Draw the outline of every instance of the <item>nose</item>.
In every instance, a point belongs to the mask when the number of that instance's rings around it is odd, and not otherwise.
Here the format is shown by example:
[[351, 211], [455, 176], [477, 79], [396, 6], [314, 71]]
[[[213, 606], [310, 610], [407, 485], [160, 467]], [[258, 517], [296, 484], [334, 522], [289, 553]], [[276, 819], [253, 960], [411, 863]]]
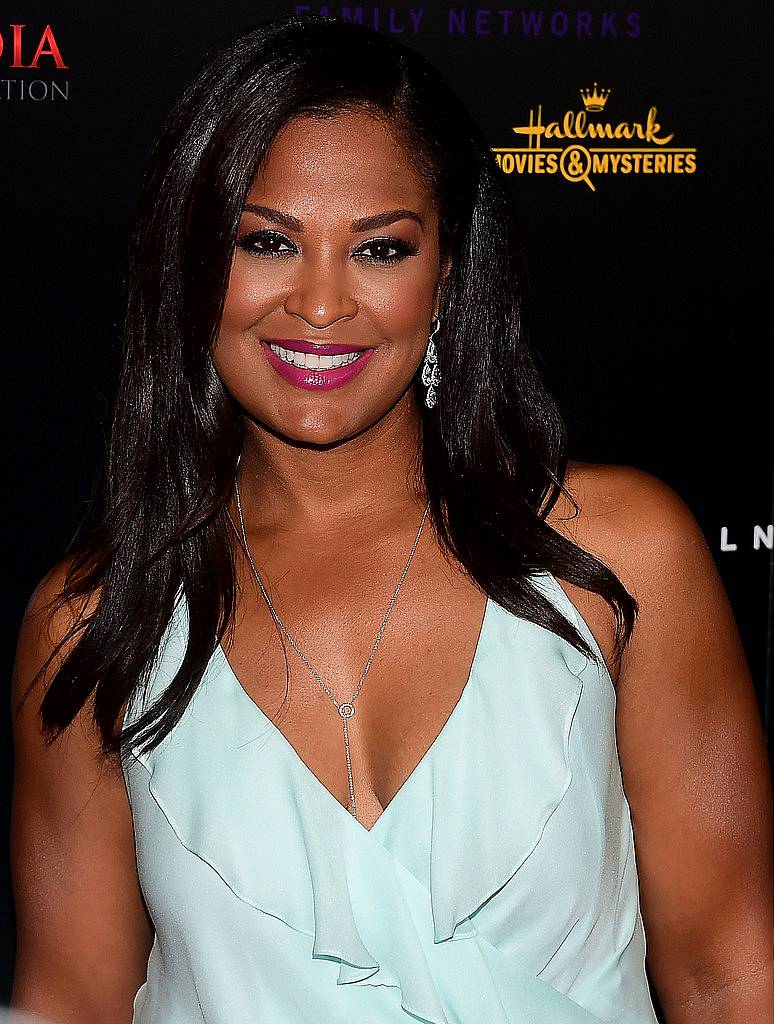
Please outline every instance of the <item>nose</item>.
[[322, 330], [343, 319], [351, 319], [357, 315], [359, 307], [349, 288], [346, 273], [337, 274], [328, 264], [324, 269], [319, 266], [309, 266], [305, 269], [300, 268], [293, 287], [284, 300], [284, 309], [289, 314], [300, 318], [313, 328]]

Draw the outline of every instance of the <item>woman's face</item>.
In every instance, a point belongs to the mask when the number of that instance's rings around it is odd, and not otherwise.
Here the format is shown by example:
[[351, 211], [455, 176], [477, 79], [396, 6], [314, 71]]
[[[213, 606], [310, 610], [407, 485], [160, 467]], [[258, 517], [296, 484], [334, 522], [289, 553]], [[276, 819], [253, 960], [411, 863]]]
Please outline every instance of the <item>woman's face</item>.
[[442, 271], [439, 261], [437, 215], [426, 187], [411, 166], [403, 147], [384, 125], [363, 112], [350, 112], [325, 120], [302, 117], [288, 124], [277, 136], [247, 198], [240, 223], [223, 315], [213, 360], [224, 385], [253, 421], [296, 441], [326, 444], [347, 438], [373, 425], [402, 397], [413, 402], [411, 379], [424, 356], [430, 323], [438, 311], [437, 293]]

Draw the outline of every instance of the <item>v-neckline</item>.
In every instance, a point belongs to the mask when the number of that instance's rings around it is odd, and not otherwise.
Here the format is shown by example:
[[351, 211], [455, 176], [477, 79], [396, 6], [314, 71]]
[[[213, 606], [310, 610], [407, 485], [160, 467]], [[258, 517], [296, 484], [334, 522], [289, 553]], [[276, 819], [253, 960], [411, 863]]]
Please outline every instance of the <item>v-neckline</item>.
[[240, 699], [247, 702], [259, 719], [273, 730], [285, 751], [326, 801], [350, 820], [356, 828], [373, 837], [391, 814], [395, 805], [402, 800], [422, 767], [432, 756], [459, 717], [477, 678], [477, 668], [484, 645], [485, 636], [493, 610], [494, 601], [487, 595], [483, 614], [467, 678], [456, 702], [434, 739], [369, 829], [347, 809], [322, 782], [307, 764], [284, 733], [250, 696], [237, 676], [220, 642], [216, 643], [215, 656], [219, 658], [227, 678]]

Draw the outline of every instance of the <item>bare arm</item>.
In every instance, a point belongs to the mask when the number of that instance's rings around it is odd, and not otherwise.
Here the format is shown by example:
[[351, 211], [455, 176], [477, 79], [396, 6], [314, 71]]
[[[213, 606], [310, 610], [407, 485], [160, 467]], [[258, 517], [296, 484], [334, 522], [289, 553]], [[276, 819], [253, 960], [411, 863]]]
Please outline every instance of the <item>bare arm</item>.
[[641, 605], [634, 636], [622, 659], [618, 686], [617, 730], [624, 785], [632, 811], [650, 970], [669, 1024], [769, 1024], [774, 1013], [772, 958], [771, 788], [766, 747], [754, 691], [733, 612], [700, 528], [682, 499], [663, 482], [637, 470], [613, 467], [617, 472], [617, 534], [622, 540], [614, 568]]
[[50, 674], [34, 688], [17, 714], [20, 699], [57, 640], [68, 629], [68, 612], [52, 618], [47, 607], [62, 581], [62, 568], [49, 575], [32, 597], [21, 628], [12, 691], [13, 730], [15, 751], [11, 830], [11, 870], [17, 920], [17, 951], [11, 1007], [40, 1014], [59, 1024], [131, 1024], [133, 997], [144, 980], [153, 934], [137, 878], [131, 811], [119, 764], [98, 759], [98, 736], [87, 705], [69, 728], [48, 748], [44, 744], [37, 712]]

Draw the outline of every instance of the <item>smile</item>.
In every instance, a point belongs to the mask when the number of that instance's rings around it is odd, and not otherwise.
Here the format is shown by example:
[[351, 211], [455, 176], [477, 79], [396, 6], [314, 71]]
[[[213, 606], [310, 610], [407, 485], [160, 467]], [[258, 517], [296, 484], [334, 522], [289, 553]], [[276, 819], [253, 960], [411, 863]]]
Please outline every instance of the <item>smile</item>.
[[356, 351], [335, 355], [322, 355], [314, 353], [308, 353], [286, 349], [270, 343], [269, 347], [273, 353], [286, 363], [300, 368], [329, 370], [348, 365], [362, 356], [364, 351]]
[[317, 392], [341, 387], [348, 383], [361, 373], [377, 350], [373, 348], [340, 352], [335, 354], [322, 354], [314, 352], [304, 352], [286, 348], [275, 343], [262, 340], [260, 344], [269, 362], [280, 377], [293, 386], [303, 390]]

